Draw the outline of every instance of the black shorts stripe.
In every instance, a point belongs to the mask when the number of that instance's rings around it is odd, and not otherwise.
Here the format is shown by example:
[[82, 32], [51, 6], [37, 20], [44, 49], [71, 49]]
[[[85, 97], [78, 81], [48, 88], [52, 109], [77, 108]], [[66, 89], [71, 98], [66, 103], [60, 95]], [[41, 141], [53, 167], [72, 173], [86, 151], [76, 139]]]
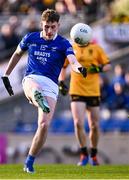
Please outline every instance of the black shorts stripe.
[[81, 102], [85, 102], [87, 106], [99, 106], [100, 104], [100, 96], [87, 96], [89, 97], [85, 96], [73, 95], [72, 94], [70, 100], [71, 98], [71, 102], [78, 102], [76, 101]]

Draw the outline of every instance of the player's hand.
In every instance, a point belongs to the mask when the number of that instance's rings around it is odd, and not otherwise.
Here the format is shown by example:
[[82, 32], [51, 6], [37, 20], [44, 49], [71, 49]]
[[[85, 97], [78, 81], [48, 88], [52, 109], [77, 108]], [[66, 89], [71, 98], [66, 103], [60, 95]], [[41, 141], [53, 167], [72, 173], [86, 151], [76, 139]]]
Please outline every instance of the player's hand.
[[88, 76], [87, 75], [87, 69], [84, 67], [79, 67], [78, 69], [83, 76], [84, 77]]
[[4, 77], [1, 77], [5, 87], [10, 96], [14, 95], [14, 93], [12, 89], [12, 87], [10, 83], [9, 78], [6, 76], [2, 76]]
[[59, 92], [64, 96], [68, 94], [68, 88], [64, 83], [64, 81], [60, 81], [59, 84]]
[[89, 73], [98, 73], [102, 72], [102, 66], [97, 66], [93, 64], [87, 69], [88, 74]]

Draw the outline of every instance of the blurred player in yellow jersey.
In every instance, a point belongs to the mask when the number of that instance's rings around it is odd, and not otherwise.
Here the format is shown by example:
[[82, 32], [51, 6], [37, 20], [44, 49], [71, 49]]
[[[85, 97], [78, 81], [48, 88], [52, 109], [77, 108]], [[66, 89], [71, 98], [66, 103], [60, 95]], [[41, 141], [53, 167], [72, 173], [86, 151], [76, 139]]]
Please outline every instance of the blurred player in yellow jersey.
[[[99, 133], [98, 126], [100, 110], [99, 105], [100, 107], [100, 90], [99, 77], [99, 73], [104, 72], [105, 72], [111, 69], [111, 66], [108, 58], [106, 54], [102, 48], [98, 45], [97, 44], [89, 43], [82, 45], [75, 43], [73, 45], [74, 52], [76, 56], [77, 59], [81, 65], [87, 68], [87, 77], [83, 78], [80, 74], [75, 72], [71, 69], [71, 76], [69, 93], [71, 97], [71, 109], [73, 117], [74, 123], [75, 134], [80, 146], [80, 160], [78, 164], [78, 165], [83, 166], [90, 162], [90, 164], [95, 165], [99, 165], [99, 163], [97, 157], [97, 149], [99, 137]], [[60, 75], [59, 80], [60, 80], [59, 87], [60, 91], [64, 96], [67, 92], [67, 88], [65, 84], [64, 85], [65, 75], [65, 70], [68, 65], [68, 61], [66, 59], [66, 61]], [[85, 113], [87, 113], [89, 128], [90, 151], [88, 152], [85, 129], [84, 127]]]

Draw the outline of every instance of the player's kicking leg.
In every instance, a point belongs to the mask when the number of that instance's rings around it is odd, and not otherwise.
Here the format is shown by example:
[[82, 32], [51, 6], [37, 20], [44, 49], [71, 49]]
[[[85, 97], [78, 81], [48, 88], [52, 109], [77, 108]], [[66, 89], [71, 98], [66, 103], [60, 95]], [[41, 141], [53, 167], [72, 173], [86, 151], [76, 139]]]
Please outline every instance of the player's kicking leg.
[[31, 79], [32, 78], [27, 78], [24, 80], [23, 87], [26, 97], [30, 100], [29, 101], [36, 106], [41, 108], [44, 111], [42, 112], [48, 113], [50, 112], [50, 108], [46, 99], [40, 86], [36, 81]]
[[42, 92], [38, 90], [34, 90], [34, 98], [37, 103], [38, 103], [39, 107], [42, 107], [40, 108], [44, 111], [42, 112], [49, 113], [50, 112], [50, 108], [47, 101], [43, 95], [43, 93]]

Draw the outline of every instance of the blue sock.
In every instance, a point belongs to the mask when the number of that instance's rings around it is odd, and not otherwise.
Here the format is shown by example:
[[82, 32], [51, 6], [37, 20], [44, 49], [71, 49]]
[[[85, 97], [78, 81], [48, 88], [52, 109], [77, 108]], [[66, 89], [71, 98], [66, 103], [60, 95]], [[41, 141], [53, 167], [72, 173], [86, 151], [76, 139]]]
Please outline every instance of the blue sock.
[[27, 164], [29, 166], [33, 166], [33, 165], [35, 158], [34, 156], [30, 155], [28, 155], [26, 159], [25, 164]]

